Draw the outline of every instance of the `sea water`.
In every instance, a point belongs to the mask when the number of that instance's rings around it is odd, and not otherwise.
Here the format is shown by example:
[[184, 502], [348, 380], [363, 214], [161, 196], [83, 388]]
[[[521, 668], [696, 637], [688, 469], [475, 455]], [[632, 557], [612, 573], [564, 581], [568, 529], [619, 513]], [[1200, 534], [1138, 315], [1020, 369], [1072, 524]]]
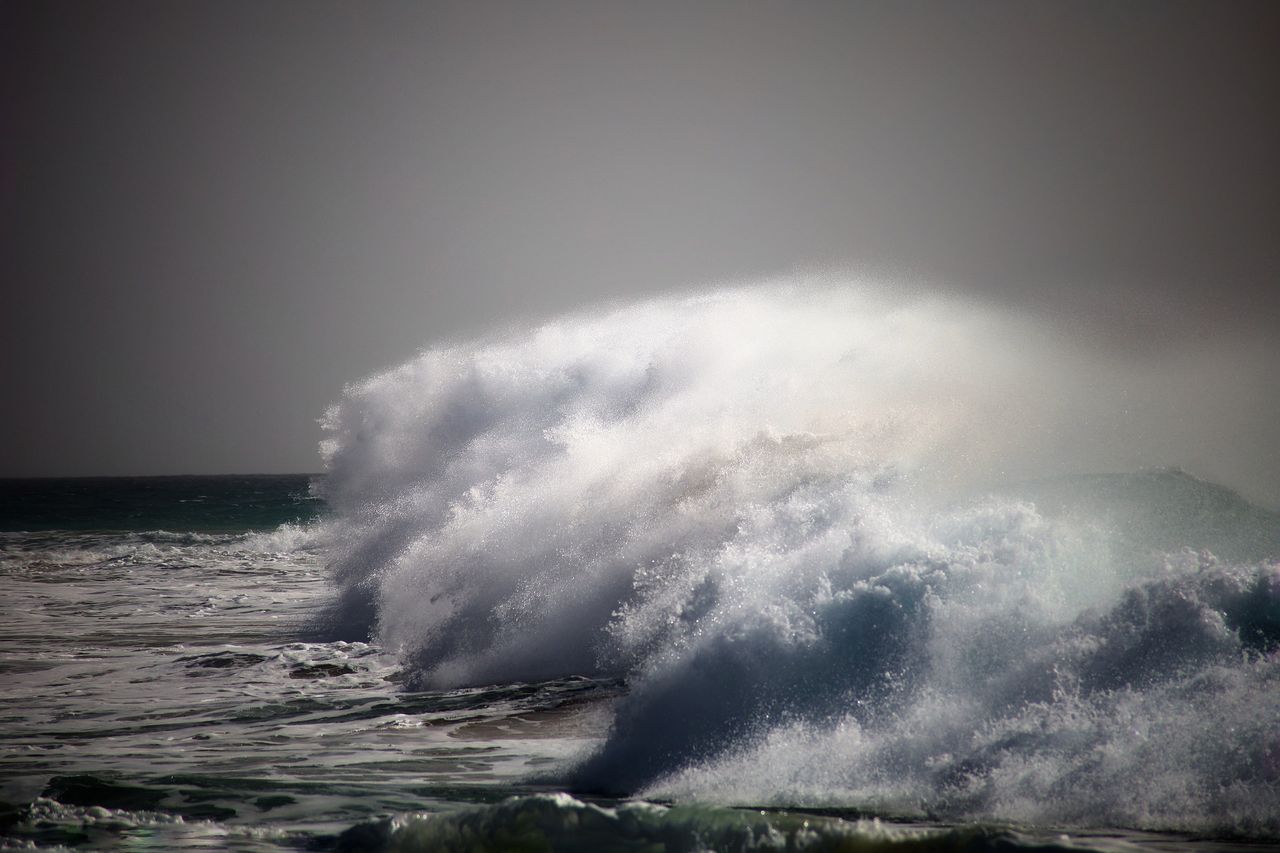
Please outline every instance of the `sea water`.
[[771, 288], [661, 300], [437, 347], [348, 389], [325, 417], [324, 473], [316, 476], [15, 481], [0, 482], [0, 802], [0, 844], [91, 849], [768, 850], [1259, 849], [1280, 841], [1280, 516], [1174, 467], [1100, 473], [1120, 448], [1082, 449], [1068, 423], [1085, 412], [1095, 424], [1133, 377], [1079, 383], [1093, 356], [1013, 319], [959, 306]]

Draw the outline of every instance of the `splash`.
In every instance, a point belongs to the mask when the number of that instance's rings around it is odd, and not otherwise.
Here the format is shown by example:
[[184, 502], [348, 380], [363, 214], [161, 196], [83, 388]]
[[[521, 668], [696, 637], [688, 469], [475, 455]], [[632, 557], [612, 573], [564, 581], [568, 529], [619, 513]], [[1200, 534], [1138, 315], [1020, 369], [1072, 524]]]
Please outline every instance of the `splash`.
[[[447, 687], [566, 676], [624, 674], [632, 685], [603, 748], [571, 772], [575, 788], [728, 802], [857, 804], [895, 813], [1181, 828], [1209, 826], [1265, 835], [1280, 831], [1277, 643], [1280, 636], [1277, 518], [1230, 495], [1204, 516], [1215, 488], [1174, 471], [1090, 480], [1084, 471], [1133, 466], [1201, 435], [1163, 436], [1153, 401], [1132, 430], [1134, 400], [1151, 399], [1151, 367], [1125, 368], [1031, 320], [954, 301], [906, 297], [864, 286], [815, 288], [777, 285], [663, 300], [550, 322], [535, 329], [427, 350], [411, 362], [351, 387], [325, 417], [328, 500], [345, 618], [404, 656], [417, 687]], [[1179, 549], [1212, 545], [1234, 560]]]

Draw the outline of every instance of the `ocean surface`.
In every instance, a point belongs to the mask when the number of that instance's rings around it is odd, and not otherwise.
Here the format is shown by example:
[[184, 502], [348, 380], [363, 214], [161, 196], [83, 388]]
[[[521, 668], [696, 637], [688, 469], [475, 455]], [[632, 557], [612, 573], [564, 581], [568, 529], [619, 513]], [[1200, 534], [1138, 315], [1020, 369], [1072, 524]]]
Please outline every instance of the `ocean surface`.
[[348, 388], [326, 416], [323, 475], [0, 481], [0, 848], [114, 850], [935, 851], [1280, 849], [1280, 515], [1175, 467], [1084, 473], [1036, 467], [1046, 422], [1006, 405], [993, 419], [980, 392], [940, 395], [937, 379], [966, 388], [956, 364], [978, 365], [988, 379], [996, 362], [944, 346], [932, 362], [900, 353], [896, 341], [945, 338], [956, 314], [869, 319], [889, 337], [832, 326], [833, 306], [751, 294], [642, 306], [426, 351], [413, 361]]

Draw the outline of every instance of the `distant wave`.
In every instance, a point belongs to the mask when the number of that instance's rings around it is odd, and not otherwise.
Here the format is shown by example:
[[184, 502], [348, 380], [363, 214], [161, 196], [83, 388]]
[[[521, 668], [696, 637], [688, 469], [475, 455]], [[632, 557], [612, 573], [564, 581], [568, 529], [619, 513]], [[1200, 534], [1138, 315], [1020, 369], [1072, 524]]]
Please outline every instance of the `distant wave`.
[[[863, 287], [816, 289], [774, 286], [650, 302], [472, 342], [442, 346], [350, 388], [325, 417], [326, 497], [344, 618], [404, 655], [418, 687], [446, 687], [583, 674], [626, 674], [631, 686], [603, 749], [568, 772], [575, 789], [742, 803], [859, 805], [890, 813], [1074, 824], [1220, 830], [1266, 836], [1280, 833], [1280, 518], [1175, 470], [1092, 479], [1080, 473], [1146, 457], [1108, 418], [1150, 375], [1103, 372], [1101, 357], [1025, 319], [954, 302], [905, 298]], [[1132, 433], [1162, 449], [1157, 422]]]

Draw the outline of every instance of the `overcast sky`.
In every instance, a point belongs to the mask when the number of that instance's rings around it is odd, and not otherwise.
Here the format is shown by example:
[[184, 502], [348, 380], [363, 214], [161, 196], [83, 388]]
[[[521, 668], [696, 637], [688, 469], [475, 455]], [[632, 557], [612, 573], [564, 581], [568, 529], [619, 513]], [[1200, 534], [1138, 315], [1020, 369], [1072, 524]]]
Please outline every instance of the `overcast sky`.
[[[531, 2], [2, 2], [3, 115], [0, 127], [4, 296], [0, 410], [0, 475], [37, 475], [317, 471], [318, 417], [344, 386], [437, 340], [599, 302], [826, 267], [919, 281], [1030, 310], [1124, 353], [1174, 347], [1187, 340], [1253, 341], [1270, 353], [1280, 329], [1280, 2], [855, 3]], [[1257, 389], [1266, 411], [1280, 413], [1276, 387]]]

